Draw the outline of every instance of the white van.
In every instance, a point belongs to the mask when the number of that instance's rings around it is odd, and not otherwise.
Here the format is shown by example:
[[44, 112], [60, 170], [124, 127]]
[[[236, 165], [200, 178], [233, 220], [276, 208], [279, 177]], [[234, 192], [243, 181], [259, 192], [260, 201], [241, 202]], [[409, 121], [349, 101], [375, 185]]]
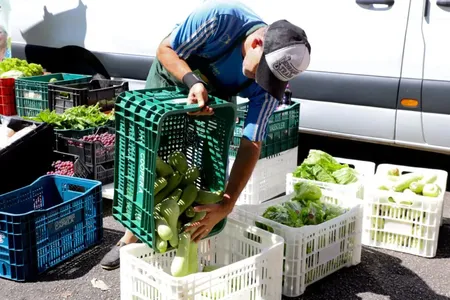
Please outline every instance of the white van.
[[[290, 83], [294, 97], [301, 100], [300, 130], [304, 132], [370, 142], [396, 145], [436, 152], [450, 153], [450, 0], [306, 0], [242, 0], [269, 23], [277, 19], [284, 18], [303, 28], [306, 32], [312, 47], [312, 59], [309, 70]], [[51, 71], [70, 59], [74, 65], [88, 64], [91, 70], [107, 76], [130, 79], [130, 88], [142, 88], [159, 42], [202, 0], [169, 0], [159, 1], [137, 0], [120, 1], [114, 0], [13, 0], [12, 5], [11, 20], [12, 24], [13, 56], [40, 63]], [[61, 52], [54, 49], [72, 45]]]

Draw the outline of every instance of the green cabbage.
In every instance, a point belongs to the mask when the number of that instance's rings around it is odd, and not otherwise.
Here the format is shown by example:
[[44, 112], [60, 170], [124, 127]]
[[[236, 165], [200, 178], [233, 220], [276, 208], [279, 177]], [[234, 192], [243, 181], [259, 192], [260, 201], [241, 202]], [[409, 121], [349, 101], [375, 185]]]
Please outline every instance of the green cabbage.
[[303, 161], [301, 165], [296, 168], [293, 173], [293, 176], [297, 178], [301, 178], [309, 180], [313, 180], [322, 182], [338, 184], [348, 184], [356, 182], [358, 179], [358, 172], [350, 167], [346, 164], [341, 164], [333, 157], [324, 151], [312, 149], [310, 150], [307, 158]]
[[353, 183], [358, 181], [358, 177], [357, 176], [358, 174], [356, 170], [351, 168], [343, 168], [341, 169], [336, 171], [332, 174], [338, 184], [342, 184], [344, 185]]
[[301, 203], [304, 206], [306, 202], [311, 201], [318, 201], [322, 196], [322, 192], [320, 188], [316, 185], [309, 182], [301, 181], [302, 182], [295, 183], [294, 186], [294, 193], [295, 193], [292, 199], [293, 201], [297, 201]]
[[[320, 188], [315, 184], [307, 182], [300, 182], [295, 184], [295, 194], [291, 201], [287, 201], [280, 204], [273, 205], [267, 208], [262, 215], [262, 217], [290, 227], [301, 227], [307, 225], [317, 225], [337, 217], [346, 212], [346, 210], [338, 206], [321, 202], [322, 193]], [[262, 222], [255, 222], [256, 226], [263, 229], [274, 233], [274, 229]]]

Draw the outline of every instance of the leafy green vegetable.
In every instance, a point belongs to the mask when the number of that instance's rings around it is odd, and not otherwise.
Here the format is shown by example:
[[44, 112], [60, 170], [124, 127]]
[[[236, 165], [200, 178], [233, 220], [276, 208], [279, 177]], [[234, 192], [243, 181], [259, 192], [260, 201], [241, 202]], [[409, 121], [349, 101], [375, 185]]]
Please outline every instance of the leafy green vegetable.
[[357, 175], [358, 175], [356, 170], [352, 168], [343, 168], [336, 171], [332, 174], [338, 184], [342, 184], [344, 185], [356, 182], [358, 179]]
[[[287, 226], [296, 228], [308, 225], [316, 225], [337, 217], [346, 212], [346, 210], [338, 206], [326, 203], [320, 201], [322, 194], [320, 188], [316, 185], [306, 182], [300, 182], [295, 185], [296, 195], [289, 201], [284, 202], [281, 204], [273, 205], [267, 208], [262, 215], [262, 217]], [[274, 233], [273, 228], [261, 222], [255, 222], [257, 227]]]
[[335, 218], [341, 215], [346, 212], [346, 210], [336, 205], [330, 204], [326, 204], [325, 207], [324, 221], [327, 221]]
[[307, 165], [320, 165], [324, 168], [329, 171], [335, 171], [345, 167], [345, 165], [341, 165], [339, 162], [326, 152], [319, 150], [311, 149], [308, 156], [303, 163]]
[[337, 160], [327, 153], [320, 150], [311, 149], [307, 158], [303, 161], [301, 165], [297, 167], [293, 174], [294, 177], [323, 182], [339, 184], [348, 184], [356, 182], [358, 179], [358, 172], [350, 167], [346, 164], [340, 164]]
[[22, 60], [17, 58], [7, 58], [0, 62], [0, 74], [2, 74], [9, 71], [18, 71], [22, 73], [24, 77], [34, 76], [41, 75], [43, 74], [43, 70], [42, 66], [38, 64], [32, 63], [29, 64], [26, 60]]
[[63, 114], [58, 114], [54, 111], [50, 111], [49, 109], [42, 111], [36, 116], [26, 118], [39, 122], [44, 122], [54, 126], [55, 129], [68, 129], [83, 130], [89, 128], [101, 126], [105, 125], [108, 122], [114, 120], [114, 114], [113, 110], [110, 114], [103, 113], [98, 103], [93, 106], [77, 106], [65, 110]]
[[294, 186], [294, 192], [295, 192], [294, 196], [292, 200], [300, 202], [303, 205], [309, 201], [318, 201], [322, 196], [322, 192], [320, 188], [316, 185], [308, 182], [300, 181], [302, 182], [295, 183]]
[[301, 213], [301, 219], [304, 225], [317, 225], [323, 223], [324, 219], [324, 214], [323, 207], [320, 203], [312, 202], [308, 202], [306, 206], [302, 208]]
[[292, 227], [298, 227], [303, 226], [299, 217], [299, 211], [291, 209], [291, 207], [282, 204], [278, 204], [280, 205], [269, 206], [263, 214], [263, 217], [274, 221], [281, 224]]

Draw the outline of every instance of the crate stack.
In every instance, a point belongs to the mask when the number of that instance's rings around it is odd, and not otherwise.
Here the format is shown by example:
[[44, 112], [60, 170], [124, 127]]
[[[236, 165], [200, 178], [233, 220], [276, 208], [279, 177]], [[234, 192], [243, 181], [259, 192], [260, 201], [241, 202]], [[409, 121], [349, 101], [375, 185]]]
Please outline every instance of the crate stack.
[[92, 76], [88, 75], [62, 73], [55, 73], [51, 74], [35, 76], [19, 78], [15, 80], [16, 107], [18, 115], [22, 117], [33, 117], [37, 115], [42, 111], [49, 108], [49, 84], [58, 85], [76, 83], [89, 82], [92, 78]]
[[[258, 204], [285, 193], [285, 184], [286, 173], [293, 169], [297, 165], [298, 147], [298, 134], [300, 111], [300, 103], [294, 101], [288, 106], [277, 109], [269, 119], [266, 139], [262, 143], [262, 145], [260, 157], [249, 180], [237, 202], [237, 205], [246, 204]], [[237, 106], [237, 116], [233, 139], [230, 148], [230, 156], [228, 174], [230, 174], [233, 165], [235, 161], [243, 133], [246, 118], [249, 106], [248, 101], [241, 101]]]
[[[128, 83], [110, 80], [93, 80], [91, 75], [59, 73], [35, 76], [22, 76], [30, 72], [39, 73], [40, 66], [28, 64], [24, 61], [12, 61], [17, 67], [24, 67], [21, 77], [0, 79], [0, 125], [7, 134], [0, 153], [0, 164], [2, 168], [0, 191], [0, 261], [0, 277], [16, 281], [37, 281], [41, 274], [53, 267], [100, 243], [103, 238], [103, 222], [102, 183], [112, 181], [114, 176], [114, 122], [108, 123], [100, 128], [93, 127], [82, 130], [78, 128], [64, 129], [55, 128], [53, 123], [44, 118], [37, 121], [29, 120], [46, 110], [54, 110], [55, 116], [72, 107], [98, 105], [106, 113], [113, 108], [116, 95], [128, 89]], [[98, 132], [110, 134], [105, 139], [108, 143], [104, 145], [96, 140], [87, 139], [82, 137]]]
[[[103, 112], [108, 113], [113, 110], [116, 97], [121, 93], [129, 89], [128, 82], [116, 80], [100, 79], [94, 79], [89, 75], [60, 73], [20, 78], [16, 80], [16, 94], [18, 115], [24, 117], [34, 117], [44, 110], [53, 111], [57, 114], [62, 114], [68, 109], [80, 106], [89, 106], [98, 105]], [[114, 176], [114, 144], [115, 132], [114, 123], [110, 122], [102, 126], [83, 129], [55, 129], [55, 150], [78, 156], [77, 165], [82, 171], [75, 172], [75, 176], [97, 180], [105, 184], [112, 183]]]
[[54, 135], [53, 128], [45, 123], [37, 123], [15, 118], [9, 119], [1, 118], [0, 122], [14, 132], [13, 141], [0, 151], [0, 163], [2, 167], [0, 193], [0, 277], [16, 281], [37, 281], [40, 275], [54, 266], [69, 259], [102, 241], [103, 235], [103, 210], [101, 192], [101, 182], [78, 178], [86, 175], [86, 171], [77, 156], [54, 151], [53, 146]]

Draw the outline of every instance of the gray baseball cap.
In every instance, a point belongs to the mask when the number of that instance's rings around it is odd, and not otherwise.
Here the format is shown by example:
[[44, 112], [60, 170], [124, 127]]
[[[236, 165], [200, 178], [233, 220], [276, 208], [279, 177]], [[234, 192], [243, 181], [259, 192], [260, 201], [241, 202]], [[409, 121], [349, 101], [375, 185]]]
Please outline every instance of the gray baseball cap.
[[310, 63], [310, 59], [311, 47], [308, 41], [305, 31], [299, 27], [285, 20], [278, 20], [270, 25], [265, 33], [263, 54], [256, 72], [256, 82], [271, 95], [279, 100], [283, 97], [288, 81], [307, 69]]

